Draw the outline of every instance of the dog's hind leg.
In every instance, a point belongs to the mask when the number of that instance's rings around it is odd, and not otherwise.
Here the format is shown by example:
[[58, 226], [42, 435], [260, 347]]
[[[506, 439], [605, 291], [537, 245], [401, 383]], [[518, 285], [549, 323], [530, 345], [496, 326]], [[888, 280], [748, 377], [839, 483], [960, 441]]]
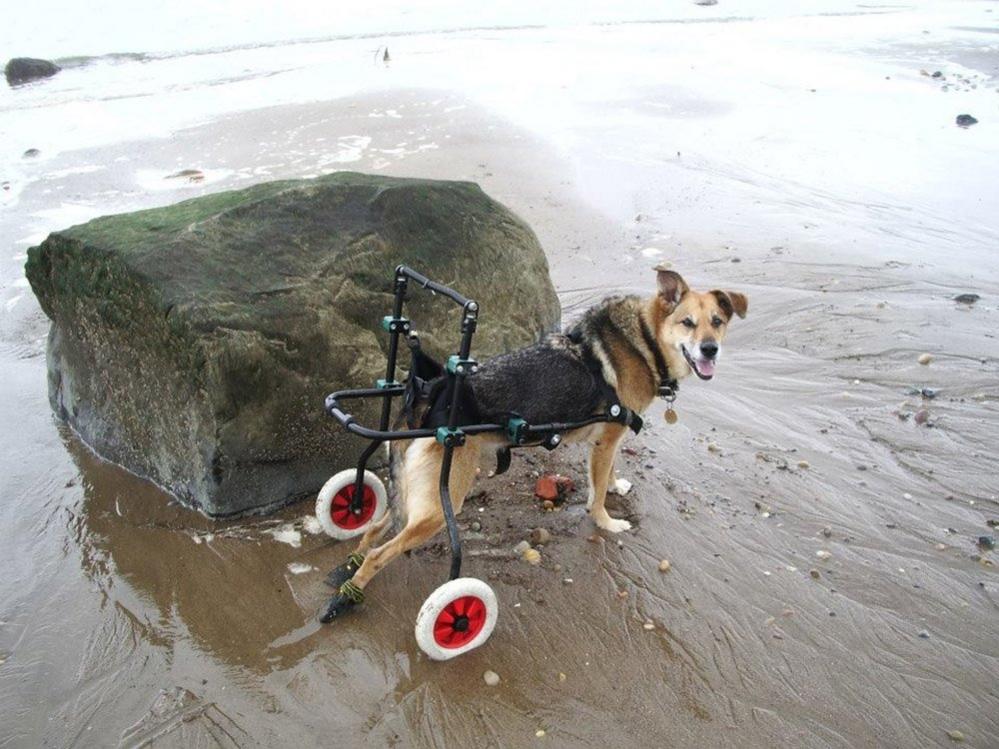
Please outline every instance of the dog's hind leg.
[[365, 555], [372, 545], [382, 537], [391, 525], [392, 517], [390, 513], [386, 513], [383, 517], [374, 523], [363, 535], [358, 545], [353, 552], [349, 554], [345, 562], [331, 571], [325, 579], [326, 584], [337, 589], [355, 574], [363, 563]]
[[613, 466], [618, 449], [626, 431], [624, 425], [609, 423], [603, 428], [598, 440], [592, 447], [589, 459], [589, 492], [587, 506], [597, 526], [611, 532], [619, 532], [630, 529], [631, 525], [627, 520], [611, 518], [604, 506], [609, 483], [613, 475]]
[[[406, 525], [394, 538], [368, 552], [359, 568], [352, 578], [344, 583], [321, 617], [321, 621], [329, 621], [364, 599], [364, 588], [378, 572], [404, 552], [419, 547], [446, 526], [440, 501], [439, 485], [443, 448], [431, 438], [416, 440], [407, 452], [403, 468], [406, 491]], [[454, 450], [449, 487], [455, 514], [459, 513], [465, 497], [474, 481], [480, 449], [476, 440], [470, 439], [466, 445]]]

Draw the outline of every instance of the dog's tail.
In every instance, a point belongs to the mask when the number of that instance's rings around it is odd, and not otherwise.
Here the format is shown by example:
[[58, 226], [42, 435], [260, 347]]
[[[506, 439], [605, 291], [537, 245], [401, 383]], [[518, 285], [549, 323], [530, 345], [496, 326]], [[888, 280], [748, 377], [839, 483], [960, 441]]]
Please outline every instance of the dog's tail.
[[407, 441], [394, 441], [386, 443], [388, 455], [389, 477], [389, 486], [388, 509], [391, 514], [391, 525], [390, 530], [393, 536], [405, 526], [407, 517], [404, 460], [405, 450], [412, 442]]

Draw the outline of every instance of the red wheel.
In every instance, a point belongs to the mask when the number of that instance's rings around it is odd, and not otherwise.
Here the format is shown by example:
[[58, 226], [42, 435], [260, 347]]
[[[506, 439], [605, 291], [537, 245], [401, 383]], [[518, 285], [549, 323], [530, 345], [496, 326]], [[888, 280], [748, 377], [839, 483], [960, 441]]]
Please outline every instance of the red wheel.
[[346, 469], [333, 476], [323, 487], [318, 496], [316, 506], [316, 515], [325, 532], [335, 538], [344, 539], [359, 535], [374, 521], [381, 518], [387, 508], [387, 499], [384, 486], [378, 477], [368, 471], [364, 472], [361, 502], [356, 511], [351, 507], [355, 491], [356, 469]]
[[498, 605], [494, 593], [486, 583], [474, 578], [458, 578], [442, 585], [430, 595], [423, 605], [417, 618], [415, 633], [420, 648], [434, 660], [447, 660], [477, 647], [484, 643], [492, 633], [498, 614]]

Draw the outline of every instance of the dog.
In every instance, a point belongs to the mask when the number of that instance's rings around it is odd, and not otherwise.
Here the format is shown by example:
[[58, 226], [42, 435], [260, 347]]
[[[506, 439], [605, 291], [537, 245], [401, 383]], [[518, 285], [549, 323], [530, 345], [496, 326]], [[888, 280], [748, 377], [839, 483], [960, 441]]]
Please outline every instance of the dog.
[[[645, 299], [635, 296], [610, 297], [591, 309], [567, 332], [550, 335], [538, 344], [487, 360], [467, 379], [480, 423], [500, 423], [513, 414], [532, 424], [581, 421], [617, 402], [625, 414], [642, 414], [661, 392], [675, 393], [677, 383], [692, 374], [704, 382], [714, 377], [721, 352], [721, 344], [733, 317], [745, 318], [749, 304], [746, 295], [732, 291], [693, 291], [679, 274], [660, 265], [656, 269], [657, 294]], [[423, 545], [446, 527], [438, 489], [444, 448], [432, 437], [394, 443], [393, 477], [397, 496], [393, 509], [366, 531], [346, 564], [333, 573], [330, 583], [353, 591], [354, 601], [363, 600], [363, 590], [377, 573], [403, 553]], [[561, 441], [589, 443], [587, 508], [596, 526], [613, 534], [630, 529], [629, 521], [611, 517], [604, 505], [607, 492], [616, 488], [614, 461], [630, 424], [625, 420], [594, 423], [566, 433]], [[503, 449], [510, 443], [501, 432], [467, 436], [465, 444], [453, 451], [450, 479], [451, 504], [457, 516], [475, 478], [483, 448]], [[347, 607], [342, 593], [335, 596], [320, 620], [327, 622]], [[393, 515], [402, 519], [402, 529], [388, 542], [375, 546], [391, 525]]]

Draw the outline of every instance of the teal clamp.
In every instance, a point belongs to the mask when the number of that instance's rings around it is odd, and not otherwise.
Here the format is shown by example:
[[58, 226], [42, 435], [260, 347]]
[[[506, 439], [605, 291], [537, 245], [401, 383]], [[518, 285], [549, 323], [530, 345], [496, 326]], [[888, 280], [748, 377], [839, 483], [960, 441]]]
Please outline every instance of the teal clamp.
[[376, 388], [381, 389], [387, 389], [395, 387], [402, 384], [398, 382], [393, 380], [377, 379], [375, 384]]
[[409, 319], [401, 317], [397, 318], [390, 316], [384, 316], [381, 323], [383, 329], [389, 332], [399, 332], [409, 334], [411, 327], [411, 323]]
[[467, 375], [476, 373], [478, 370], [478, 363], [474, 358], [463, 359], [457, 355], [452, 355], [447, 359], [446, 369], [449, 373]]
[[460, 429], [451, 429], [446, 426], [442, 426], [437, 428], [435, 437], [437, 442], [446, 447], [451, 447], [464, 445], [466, 434]]
[[518, 445], [523, 443], [527, 440], [528, 424], [524, 419], [515, 417], [508, 420], [506, 427], [507, 434], [511, 442]]

